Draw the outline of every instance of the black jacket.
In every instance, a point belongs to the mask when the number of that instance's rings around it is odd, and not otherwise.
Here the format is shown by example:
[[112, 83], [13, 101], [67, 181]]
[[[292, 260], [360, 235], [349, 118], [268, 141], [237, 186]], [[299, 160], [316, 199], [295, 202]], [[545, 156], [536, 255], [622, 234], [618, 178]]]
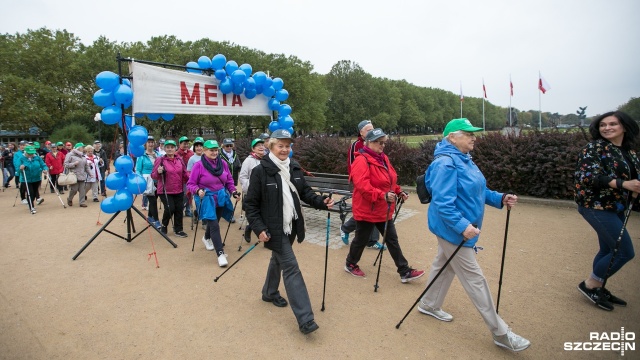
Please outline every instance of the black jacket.
[[[240, 159], [235, 149], [231, 158], [227, 157], [226, 153], [222, 149], [219, 152], [221, 158], [226, 162], [232, 175], [234, 181], [234, 185], [238, 186], [238, 179], [242, 164]], [[233, 164], [230, 163], [231, 159], [233, 159]]]
[[[283, 186], [278, 167], [267, 157], [261, 160], [260, 165], [256, 166], [251, 173], [249, 189], [245, 197], [245, 212], [250, 225], [255, 234], [259, 236], [262, 231], [267, 230], [271, 236], [271, 240], [265, 243], [266, 247], [272, 250], [279, 250], [282, 245], [281, 240], [284, 236], [283, 225], [282, 189], [290, 190], [286, 184]], [[327, 196], [321, 196], [315, 193], [305, 181], [300, 165], [295, 161], [291, 159], [290, 166], [291, 181], [296, 188], [301, 200], [317, 209], [328, 209], [324, 201]], [[297, 235], [298, 243], [305, 239], [305, 227], [300, 204], [296, 195], [292, 194], [298, 219], [292, 222], [292, 233], [288, 239], [292, 243]]]

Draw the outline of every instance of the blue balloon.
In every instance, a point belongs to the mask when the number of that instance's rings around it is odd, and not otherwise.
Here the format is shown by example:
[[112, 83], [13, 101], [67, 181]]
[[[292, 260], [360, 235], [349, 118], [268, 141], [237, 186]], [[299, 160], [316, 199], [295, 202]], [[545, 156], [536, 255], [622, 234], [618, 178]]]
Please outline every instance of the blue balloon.
[[284, 89], [280, 89], [282, 90], [276, 90], [275, 97], [278, 101], [284, 101], [288, 99], [289, 95], [288, 91]]
[[110, 71], [104, 71], [99, 73], [96, 77], [96, 84], [101, 88], [107, 91], [111, 91], [120, 84], [119, 77], [118, 75]]
[[284, 83], [282, 79], [280, 78], [275, 78], [274, 80], [273, 78], [273, 83], [272, 85], [275, 90], [281, 90], [283, 87]]
[[[131, 144], [135, 146], [142, 146], [146, 144], [148, 137], [148, 130], [143, 126], [137, 125], [132, 127], [129, 131], [128, 135], [128, 139]], [[135, 155], [138, 156], [140, 155]]]
[[214, 56], [211, 61], [212, 65], [212, 68], [217, 70], [222, 69], [223, 69], [227, 61], [225, 56], [221, 54], [218, 54]]
[[133, 98], [133, 93], [132, 89], [128, 86], [121, 84], [120, 83], [115, 89], [113, 93], [114, 95], [115, 101], [117, 105], [123, 105], [131, 102]]
[[264, 83], [261, 85], [263, 85], [263, 89], [267, 89], [268, 87], [272, 86], [273, 82], [273, 80], [269, 77], [265, 77]]
[[257, 93], [258, 94], [262, 94], [264, 89], [263, 86], [264, 85], [256, 85], [255, 89]]
[[122, 175], [127, 175], [133, 172], [133, 161], [131, 157], [127, 155], [122, 155], [117, 158], [114, 163], [117, 172], [124, 174]]
[[265, 87], [262, 93], [264, 96], [268, 97], [272, 97], [275, 93], [276, 90], [271, 86], [267, 87]]
[[225, 68], [226, 73], [230, 76], [233, 72], [239, 69], [239, 68], [236, 62], [232, 60], [231, 60], [226, 63]]
[[106, 107], [114, 104], [115, 100], [114, 97], [113, 92], [104, 90], [105, 89], [101, 89], [97, 91], [96, 91], [93, 96], [93, 100], [95, 104], [102, 107]]
[[159, 120], [161, 115], [156, 113], [152, 113], [154, 114], [146, 114], [148, 119], [151, 121], [155, 121]]
[[241, 95], [244, 91], [244, 86], [241, 84], [233, 84], [233, 87], [232, 92], [236, 95]]
[[176, 114], [161, 114], [161, 118], [166, 121], [170, 121], [174, 119], [175, 115]]
[[233, 88], [233, 85], [230, 79], [228, 78], [224, 78], [226, 79], [222, 80], [219, 86], [220, 91], [224, 94], [228, 94], [232, 92]]
[[143, 193], [146, 189], [146, 180], [140, 174], [132, 173], [127, 176], [127, 184], [126, 188], [134, 195], [138, 195]]
[[106, 107], [102, 110], [101, 114], [101, 118], [104, 123], [108, 125], [112, 125], [116, 124], [120, 122], [122, 118], [122, 111], [120, 106], [111, 105], [111, 106]]
[[133, 195], [127, 188], [123, 188], [116, 191], [113, 202], [117, 210], [124, 211], [130, 208], [133, 204]]
[[[129, 131], [133, 125], [133, 117], [130, 115], [125, 115], [125, 120], [126, 130]], [[122, 121], [119, 121], [117, 124], [120, 129], [122, 129]]]
[[199, 66], [197, 62], [191, 61], [186, 64], [186, 67], [189, 67], [185, 70], [189, 73], [194, 73], [201, 74], [201, 70], [191, 69], [189, 68], [199, 68]]
[[125, 78], [122, 80], [122, 84], [127, 85], [125, 86], [131, 87], [132, 85], [130, 80], [126, 78]]
[[272, 98], [268, 102], [268, 106], [270, 110], [275, 111], [279, 109], [280, 105], [280, 104], [277, 100]]
[[214, 74], [215, 78], [221, 81], [225, 79], [227, 76], [226, 71], [223, 69], [217, 69]]
[[293, 149], [290, 149], [290, 152], [288, 156], [290, 158], [292, 158], [294, 153]]
[[255, 89], [251, 89], [245, 88], [245, 90], [244, 94], [247, 99], [252, 99], [256, 97], [257, 93]]
[[115, 205], [113, 197], [107, 197], [100, 203], [100, 207], [102, 211], [108, 214], [112, 214], [118, 211]]
[[288, 127], [290, 128], [286, 129], [290, 134], [294, 134], [294, 129], [292, 127]]
[[145, 146], [143, 145], [134, 145], [131, 143], [129, 143], [128, 146], [128, 154], [129, 154], [137, 158], [143, 155], [145, 151]]
[[211, 63], [211, 59], [209, 59], [209, 57], [203, 55], [199, 57], [197, 63], [200, 68], [205, 69], [210, 69], [212, 64]]
[[283, 117], [288, 115], [291, 113], [292, 109], [289, 104], [283, 104], [279, 106], [278, 112], [279, 116], [283, 116]]
[[255, 80], [251, 77], [249, 77], [244, 81], [244, 85], [246, 89], [255, 89], [256, 87]]
[[239, 68], [241, 70], [245, 73], [247, 78], [251, 77], [252, 71], [252, 66], [249, 64], [245, 64], [247, 63], [240, 65]]
[[136, 113], [134, 114], [135, 118], [142, 118], [146, 115], [143, 113]]
[[270, 132], [273, 132], [279, 129], [279, 123], [276, 121], [271, 121], [268, 127]]
[[267, 77], [265, 73], [261, 71], [259, 71], [252, 75], [252, 77], [255, 81], [256, 85], [264, 85], [265, 81]]
[[106, 187], [112, 190], [118, 190], [126, 186], [126, 182], [127, 178], [124, 174], [117, 172], [109, 174], [106, 178], [105, 183]]
[[238, 69], [232, 73], [230, 77], [232, 82], [235, 84], [243, 84], [246, 79], [246, 75], [242, 70]]
[[281, 128], [285, 129], [290, 128], [294, 125], [294, 121], [292, 117], [288, 115], [277, 119], [280, 124]]

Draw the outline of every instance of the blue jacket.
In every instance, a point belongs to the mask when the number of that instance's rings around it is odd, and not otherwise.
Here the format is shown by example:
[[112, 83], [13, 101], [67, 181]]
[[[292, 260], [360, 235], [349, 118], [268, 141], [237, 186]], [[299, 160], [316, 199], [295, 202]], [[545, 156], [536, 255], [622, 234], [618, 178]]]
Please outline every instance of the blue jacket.
[[[455, 245], [459, 245], [463, 239], [462, 234], [469, 224], [473, 224], [482, 229], [485, 203], [498, 208], [502, 208], [502, 198], [503, 194], [490, 190], [486, 186], [486, 181], [479, 169], [472, 160], [470, 155], [462, 153], [445, 138], [435, 147], [434, 156], [447, 154], [434, 160], [427, 170], [425, 177], [425, 185], [433, 197], [428, 209], [428, 227], [431, 232]], [[472, 247], [476, 244], [478, 236], [466, 241], [464, 247]]]
[[[16, 170], [19, 174], [19, 181], [22, 183], [26, 182], [29, 183], [34, 183], [42, 180], [42, 172], [49, 169], [44, 162], [38, 155], [34, 155], [34, 156], [30, 158], [26, 156], [18, 157], [18, 162]], [[20, 169], [20, 165], [25, 165], [24, 173]], [[26, 181], [24, 176], [26, 173]]]
[[210, 190], [205, 189], [205, 195], [201, 200], [199, 196], [195, 195], [194, 197], [196, 205], [196, 209], [198, 209], [199, 217], [200, 219], [209, 220], [217, 220], [216, 207], [223, 207], [222, 217], [226, 220], [230, 222], [233, 216], [234, 207], [231, 201], [228, 193], [224, 187], [215, 192]]

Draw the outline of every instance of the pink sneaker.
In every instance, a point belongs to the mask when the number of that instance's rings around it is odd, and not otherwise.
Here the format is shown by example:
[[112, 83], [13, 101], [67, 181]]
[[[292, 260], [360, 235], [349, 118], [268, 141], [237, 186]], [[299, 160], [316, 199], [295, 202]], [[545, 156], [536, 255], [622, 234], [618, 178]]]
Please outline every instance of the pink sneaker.
[[418, 270], [412, 269], [410, 268], [405, 274], [401, 276], [401, 279], [402, 283], [406, 283], [412, 281], [421, 277], [425, 274], [424, 270]]
[[358, 265], [352, 264], [346, 264], [345, 267], [345, 271], [349, 273], [354, 276], [359, 277], [365, 277], [365, 273], [361, 270], [360, 269]]

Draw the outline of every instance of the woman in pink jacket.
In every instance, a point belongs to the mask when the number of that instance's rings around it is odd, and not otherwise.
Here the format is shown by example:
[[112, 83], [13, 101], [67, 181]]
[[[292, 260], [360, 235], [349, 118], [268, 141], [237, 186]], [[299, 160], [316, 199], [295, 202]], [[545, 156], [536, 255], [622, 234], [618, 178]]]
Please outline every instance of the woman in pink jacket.
[[188, 178], [186, 166], [180, 157], [175, 157], [176, 149], [176, 143], [172, 140], [167, 140], [164, 145], [165, 155], [161, 157], [156, 158], [151, 176], [154, 180], [158, 180], [157, 187], [157, 192], [163, 204], [164, 208], [161, 231], [166, 234], [168, 223], [173, 215], [173, 226], [175, 235], [179, 237], [187, 237], [187, 235], [183, 230], [183, 185], [187, 182]]

